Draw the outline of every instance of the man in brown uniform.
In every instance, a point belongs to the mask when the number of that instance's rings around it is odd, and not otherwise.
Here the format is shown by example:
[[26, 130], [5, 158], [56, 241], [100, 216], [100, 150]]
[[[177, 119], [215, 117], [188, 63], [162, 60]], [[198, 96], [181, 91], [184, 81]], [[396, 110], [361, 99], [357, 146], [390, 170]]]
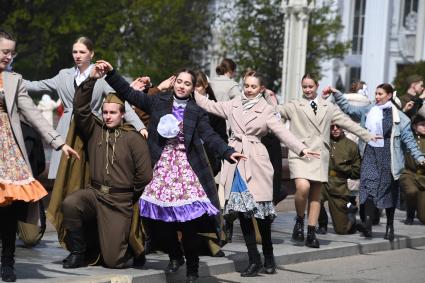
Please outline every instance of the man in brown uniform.
[[[421, 165], [417, 165], [410, 155], [411, 154], [406, 154], [405, 170], [400, 177], [400, 184], [401, 190], [405, 197], [406, 203], [406, 216], [405, 225], [413, 225], [415, 214], [417, 211], [417, 218], [425, 225], [425, 166]], [[414, 132], [417, 143], [422, 152], [425, 152], [425, 118], [418, 115], [412, 122]]]
[[328, 183], [323, 183], [321, 193], [321, 209], [319, 217], [319, 227], [318, 232], [323, 234], [327, 232], [328, 217], [324, 206], [324, 202], [328, 201], [329, 208], [335, 232], [338, 234], [350, 234], [356, 232], [355, 219], [356, 210], [354, 204], [354, 198], [348, 188], [347, 179], [358, 179], [360, 175], [360, 165], [361, 161], [357, 144], [345, 137], [343, 130], [338, 125], [331, 125], [330, 153], [329, 172]]
[[[111, 268], [122, 268], [130, 257], [129, 236], [134, 203], [142, 193], [144, 186], [148, 184], [152, 177], [152, 171], [149, 150], [146, 142], [139, 133], [127, 124], [123, 124], [124, 108], [124, 103], [114, 95], [107, 96], [102, 107], [103, 122], [95, 118], [90, 107], [90, 103], [94, 86], [96, 78], [91, 77], [81, 84], [76, 91], [74, 99], [74, 117], [77, 126], [83, 137], [85, 147], [87, 151], [91, 176], [91, 183], [83, 190], [79, 190], [64, 199], [62, 209], [64, 217], [63, 224], [66, 230], [66, 241], [71, 253], [64, 261], [63, 268], [75, 268], [87, 265], [85, 257], [88, 248], [93, 246], [87, 242], [93, 241], [97, 242], [104, 265]], [[97, 235], [87, 232], [97, 226]]]

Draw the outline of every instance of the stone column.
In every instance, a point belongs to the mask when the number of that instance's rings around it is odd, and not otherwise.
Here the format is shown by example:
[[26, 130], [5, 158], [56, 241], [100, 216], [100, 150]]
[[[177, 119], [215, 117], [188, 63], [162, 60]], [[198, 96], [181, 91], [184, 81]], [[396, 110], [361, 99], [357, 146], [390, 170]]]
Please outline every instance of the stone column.
[[389, 82], [389, 74], [388, 76], [389, 65], [388, 54], [389, 50], [391, 23], [392, 5], [390, 0], [375, 0], [371, 1], [366, 1], [365, 19], [364, 26], [364, 30], [363, 51], [361, 65], [361, 79], [365, 81], [373, 94], [377, 85], [385, 82]]
[[421, 0], [423, 1], [418, 1], [417, 25], [416, 35], [415, 56], [415, 61], [418, 61], [425, 60], [425, 7], [425, 1]]
[[305, 71], [307, 44], [308, 21], [310, 12], [314, 6], [314, 0], [309, 5], [307, 0], [282, 0], [282, 7], [285, 17], [284, 55], [283, 57], [282, 76], [282, 85], [281, 89], [284, 102], [300, 98], [302, 94], [300, 82]]

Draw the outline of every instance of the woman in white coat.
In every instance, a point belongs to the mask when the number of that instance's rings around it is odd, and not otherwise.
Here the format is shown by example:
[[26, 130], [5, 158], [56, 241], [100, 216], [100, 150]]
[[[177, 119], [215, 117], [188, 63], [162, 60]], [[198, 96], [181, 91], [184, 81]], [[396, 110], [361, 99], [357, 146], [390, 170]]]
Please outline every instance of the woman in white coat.
[[[58, 74], [53, 78], [39, 81], [24, 81], [29, 94], [33, 95], [37, 93], [44, 94], [57, 94], [63, 103], [64, 109], [64, 113], [58, 123], [56, 130], [64, 137], [66, 137], [71, 123], [73, 111], [73, 101], [75, 90], [89, 75], [93, 65], [91, 61], [94, 55], [94, 46], [91, 40], [86, 37], [79, 37], [73, 45], [72, 51], [75, 67], [60, 70]], [[97, 116], [101, 118], [101, 108], [104, 96], [113, 91], [104, 79], [99, 79], [95, 84], [91, 106]], [[142, 135], [146, 135], [145, 127], [132, 108], [126, 103], [126, 113], [125, 117], [126, 121], [132, 124]], [[53, 152], [50, 163], [48, 178], [55, 180], [57, 173], [61, 156], [61, 152]]]
[[[298, 139], [305, 143], [310, 149], [320, 152], [320, 159], [311, 159], [311, 160], [300, 158], [295, 153], [290, 151], [288, 157], [290, 173], [290, 177], [295, 180], [296, 189], [295, 198], [295, 205], [297, 214], [292, 236], [292, 240], [297, 244], [302, 243], [311, 248], [319, 248], [320, 244], [315, 235], [315, 228], [317, 224], [320, 210], [320, 199], [321, 183], [327, 182], [328, 178], [329, 150], [330, 128], [331, 124], [336, 124], [358, 136], [367, 142], [376, 137], [353, 121], [330, 102], [324, 100], [317, 95], [318, 81], [309, 74], [305, 74], [301, 80], [303, 95], [302, 99], [292, 101], [284, 105], [278, 105], [282, 119], [290, 121], [290, 129]], [[307, 238], [304, 244], [304, 215], [308, 200], [309, 204], [308, 227]]]

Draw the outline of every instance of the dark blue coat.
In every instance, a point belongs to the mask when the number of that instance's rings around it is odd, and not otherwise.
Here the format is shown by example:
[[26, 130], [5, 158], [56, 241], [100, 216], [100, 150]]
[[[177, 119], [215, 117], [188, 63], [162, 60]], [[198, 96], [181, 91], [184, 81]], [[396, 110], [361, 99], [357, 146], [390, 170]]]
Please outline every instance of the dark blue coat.
[[[219, 204], [217, 190], [205, 151], [204, 146], [209, 150], [217, 152], [222, 157], [232, 162], [229, 158], [234, 151], [233, 147], [229, 147], [211, 127], [208, 118], [208, 114], [196, 104], [194, 100], [190, 99], [184, 112], [183, 125], [184, 140], [188, 161], [198, 178], [211, 202], [219, 209]], [[150, 96], [143, 92], [137, 91], [130, 87], [128, 82], [113, 70], [107, 75], [106, 80], [111, 87], [115, 90], [120, 98], [126, 100], [131, 104], [138, 107], [150, 115], [150, 120], [148, 128], [148, 144], [152, 160], [152, 168], [159, 159], [166, 144], [167, 139], [160, 136], [157, 130], [157, 126], [161, 117], [172, 112], [173, 96], [172, 92], [162, 93], [154, 96]]]

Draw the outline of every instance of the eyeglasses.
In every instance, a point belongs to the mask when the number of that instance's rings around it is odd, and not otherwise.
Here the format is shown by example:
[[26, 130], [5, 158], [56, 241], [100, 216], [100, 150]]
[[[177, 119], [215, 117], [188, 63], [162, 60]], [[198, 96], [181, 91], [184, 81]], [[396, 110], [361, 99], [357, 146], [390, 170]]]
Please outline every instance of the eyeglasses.
[[12, 58], [14, 58], [19, 54], [14, 50], [6, 49], [2, 49], [1, 51], [4, 55], [5, 56], [11, 55]]

